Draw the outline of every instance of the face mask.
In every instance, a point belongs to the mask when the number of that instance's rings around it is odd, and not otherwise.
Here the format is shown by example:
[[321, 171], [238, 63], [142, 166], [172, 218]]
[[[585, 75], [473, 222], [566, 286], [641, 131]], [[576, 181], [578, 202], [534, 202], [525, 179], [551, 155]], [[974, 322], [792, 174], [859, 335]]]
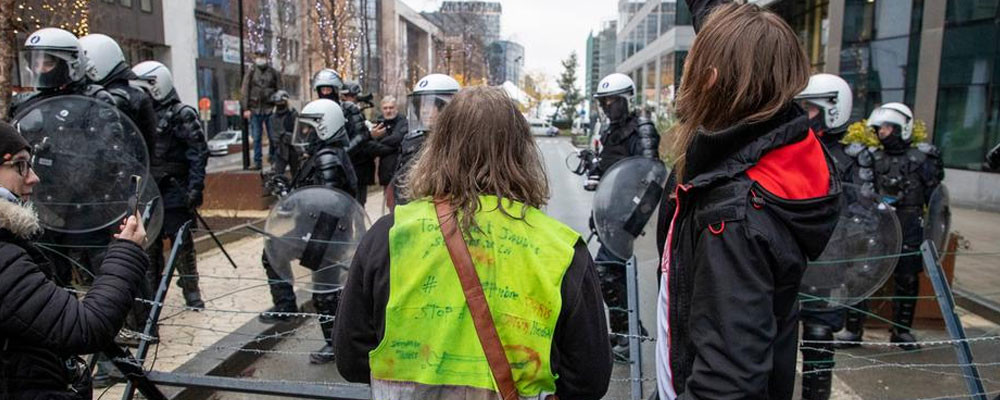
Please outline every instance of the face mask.
[[910, 144], [903, 140], [901, 134], [897, 131], [892, 134], [884, 138], [881, 138], [880, 141], [887, 150], [900, 150], [908, 148]]
[[809, 119], [809, 127], [814, 133], [820, 137], [824, 137], [826, 127], [824, 122], [822, 113], [814, 117]]
[[256, 66], [260, 67], [264, 67], [267, 66], [267, 59], [263, 57], [259, 57], [255, 59], [255, 62]]
[[616, 97], [608, 104], [602, 103], [601, 108], [610, 121], [615, 122], [622, 120], [628, 115], [627, 104], [624, 98]]

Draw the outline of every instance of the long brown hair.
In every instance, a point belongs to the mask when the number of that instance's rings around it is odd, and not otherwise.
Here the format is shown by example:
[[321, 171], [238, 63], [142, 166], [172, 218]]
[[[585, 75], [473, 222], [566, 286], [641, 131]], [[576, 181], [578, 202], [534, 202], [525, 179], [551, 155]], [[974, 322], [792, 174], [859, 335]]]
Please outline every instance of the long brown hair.
[[[438, 115], [414, 166], [404, 179], [404, 191], [411, 198], [447, 199], [461, 217], [460, 226], [465, 231], [475, 225], [473, 218], [479, 207], [479, 195], [492, 195], [502, 199], [514, 200], [535, 207], [542, 207], [548, 200], [548, 182], [528, 123], [507, 94], [500, 89], [481, 86], [462, 89]], [[507, 213], [500, 201], [500, 211], [515, 218], [523, 218], [523, 214], [516, 216]]]
[[771, 118], [784, 108], [807, 85], [809, 77], [809, 65], [807, 57], [795, 34], [782, 18], [755, 5], [729, 3], [715, 8], [698, 34], [685, 62], [682, 81], [676, 104], [680, 123], [674, 133], [673, 151], [677, 161], [675, 168], [679, 182], [684, 182], [685, 153], [699, 128], [715, 131], [737, 124], [759, 122]]

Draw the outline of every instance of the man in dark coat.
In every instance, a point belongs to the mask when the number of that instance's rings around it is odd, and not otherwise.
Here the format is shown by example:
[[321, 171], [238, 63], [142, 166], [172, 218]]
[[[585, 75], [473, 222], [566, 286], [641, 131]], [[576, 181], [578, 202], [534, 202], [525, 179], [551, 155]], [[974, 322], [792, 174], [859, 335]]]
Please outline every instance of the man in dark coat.
[[28, 143], [8, 124], [0, 122], [0, 155], [4, 160], [0, 166], [0, 399], [86, 399], [91, 397], [90, 376], [76, 355], [97, 352], [112, 342], [139, 292], [149, 260], [140, 245], [145, 239], [145, 230], [135, 217], [129, 217], [117, 239], [108, 249], [88, 296], [79, 301], [72, 293], [61, 288], [51, 279], [49, 267], [43, 263], [46, 259], [30, 242], [41, 230], [37, 214], [29, 202], [33, 186], [41, 181], [31, 167]]
[[378, 178], [381, 185], [386, 186], [390, 184], [395, 174], [399, 157], [401, 143], [408, 130], [408, 125], [406, 119], [401, 117], [398, 112], [397, 99], [393, 96], [387, 96], [381, 101], [382, 118], [372, 130], [373, 141], [372, 145], [375, 155], [379, 156], [378, 169]]
[[[273, 141], [270, 120], [270, 116], [272, 108], [271, 97], [280, 88], [281, 74], [269, 64], [269, 58], [265, 47], [261, 45], [255, 51], [254, 65], [248, 69], [242, 83], [242, 102], [243, 118], [249, 119], [250, 127], [250, 134], [252, 138], [254, 149], [253, 159], [254, 163], [253, 169], [260, 170], [262, 163], [262, 130], [266, 128], [269, 139]], [[276, 146], [269, 146], [269, 159], [273, 159]]]

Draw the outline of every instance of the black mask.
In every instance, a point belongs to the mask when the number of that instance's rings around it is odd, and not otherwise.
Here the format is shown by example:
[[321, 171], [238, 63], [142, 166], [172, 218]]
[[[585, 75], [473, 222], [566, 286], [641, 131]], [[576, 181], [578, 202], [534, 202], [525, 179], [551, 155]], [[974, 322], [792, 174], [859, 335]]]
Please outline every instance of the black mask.
[[336, 89], [333, 90], [330, 94], [326, 95], [321, 94], [320, 90], [318, 88], [316, 92], [319, 99], [328, 99], [338, 103], [339, 105], [340, 100]]
[[288, 109], [288, 104], [284, 102], [282, 103], [276, 103], [275, 106], [277, 111], [282, 112], [287, 111]]
[[39, 74], [39, 87], [48, 88], [59, 88], [72, 82], [69, 69], [68, 63], [60, 59], [54, 68], [47, 72]]
[[627, 102], [623, 97], [617, 96], [608, 101], [600, 101], [601, 108], [604, 113], [609, 119], [612, 122], [618, 122], [624, 119], [628, 114], [628, 107]]
[[825, 135], [826, 128], [823, 114], [821, 113], [814, 117], [809, 119], [809, 128], [817, 135], [821, 137]]
[[899, 129], [894, 127], [893, 133], [884, 138], [880, 137], [880, 141], [886, 150], [892, 152], [896, 152], [903, 151], [910, 147], [910, 142], [903, 140], [901, 133], [900, 134]]

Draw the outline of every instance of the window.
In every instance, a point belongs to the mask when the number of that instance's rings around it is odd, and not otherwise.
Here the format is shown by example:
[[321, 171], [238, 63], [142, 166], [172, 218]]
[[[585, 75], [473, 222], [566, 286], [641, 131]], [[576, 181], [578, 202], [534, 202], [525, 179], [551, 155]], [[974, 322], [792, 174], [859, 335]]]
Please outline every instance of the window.
[[676, 17], [677, 0], [671, 1], [662, 1], [660, 4], [660, 23], [659, 34], [662, 35], [672, 29], [675, 23], [677, 16]]
[[153, 9], [153, 7], [152, 0], [140, 0], [140, 10], [144, 12], [151, 13], [152, 13]]
[[647, 17], [646, 20], [646, 45], [653, 42], [658, 38], [661, 33], [659, 30], [659, 5], [657, 5]]
[[130, 8], [131, 8], [133, 4], [132, 0], [120, 0], [120, 4], [125, 7]]

